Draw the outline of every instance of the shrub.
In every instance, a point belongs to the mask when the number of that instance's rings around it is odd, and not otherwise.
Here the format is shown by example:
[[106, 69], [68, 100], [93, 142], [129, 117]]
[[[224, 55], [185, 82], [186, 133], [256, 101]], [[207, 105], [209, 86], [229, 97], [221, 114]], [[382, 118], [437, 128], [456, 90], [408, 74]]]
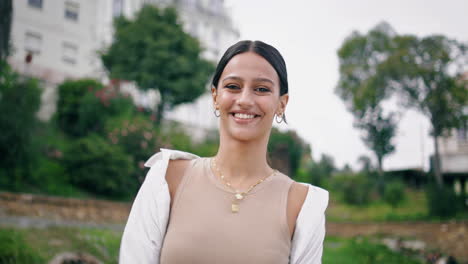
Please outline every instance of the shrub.
[[0, 186], [9, 189], [17, 189], [22, 185], [30, 182], [31, 171], [34, 161], [34, 156], [35, 150], [31, 144], [34, 134], [34, 130], [37, 121], [35, 115], [40, 105], [40, 89], [36, 80], [32, 79], [21, 79], [18, 74], [13, 71], [8, 64], [0, 60], [0, 157], [0, 167], [3, 171], [2, 179], [0, 179]]
[[385, 202], [389, 204], [394, 208], [401, 204], [405, 199], [405, 185], [400, 181], [392, 181], [388, 183], [387, 183], [385, 187], [384, 195], [383, 197]]
[[444, 186], [439, 186], [432, 184], [426, 188], [426, 193], [428, 205], [429, 213], [432, 216], [443, 218], [447, 218], [455, 216], [462, 206], [463, 205], [461, 200], [456, 194], [454, 190], [448, 187]]
[[131, 177], [134, 171], [132, 158], [124, 153], [120, 147], [109, 143], [104, 139], [95, 135], [88, 137], [79, 139], [71, 145], [64, 155], [64, 162], [67, 172], [70, 177], [70, 182], [75, 185], [94, 194], [116, 198], [127, 198], [135, 193], [138, 184], [138, 180]]
[[159, 151], [162, 141], [153, 123], [145, 116], [141, 115], [137, 115], [131, 118], [119, 118], [111, 120], [108, 124], [107, 129], [107, 140], [110, 144], [118, 146], [128, 155], [132, 157], [133, 161], [133, 173], [132, 178], [136, 179], [140, 182], [143, 181], [145, 173], [144, 163], [150, 156]]
[[330, 184], [332, 189], [336, 190], [340, 192], [345, 203], [353, 205], [357, 205], [361, 206], [369, 204], [371, 199], [371, 195], [374, 190], [374, 184], [369, 178], [362, 174], [350, 174], [346, 173], [333, 176]]
[[35, 250], [28, 245], [25, 241], [23, 234], [17, 231], [9, 229], [0, 229], [0, 263], [10, 264], [17, 263], [44, 263], [45, 261], [43, 257]]
[[68, 135], [74, 137], [83, 137], [93, 133], [104, 134], [104, 130], [106, 122], [109, 118], [119, 115], [123, 115], [131, 112], [134, 107], [130, 99], [120, 94], [111, 87], [105, 87], [100, 83], [94, 80], [86, 79], [74, 81], [67, 81], [63, 83], [58, 87], [59, 93], [59, 100], [57, 106], [56, 120], [59, 128]]

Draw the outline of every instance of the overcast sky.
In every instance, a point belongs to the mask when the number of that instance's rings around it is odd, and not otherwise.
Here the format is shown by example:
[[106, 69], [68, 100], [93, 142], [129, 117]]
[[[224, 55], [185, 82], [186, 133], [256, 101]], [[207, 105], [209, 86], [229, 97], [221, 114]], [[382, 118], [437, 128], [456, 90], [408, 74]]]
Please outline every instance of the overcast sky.
[[[364, 33], [385, 19], [399, 34], [414, 34], [420, 36], [435, 34], [442, 34], [460, 41], [468, 41], [468, 0], [394, 0], [390, 1], [368, 0], [285, 1], [259, 0], [225, 0], [235, 24], [240, 31], [241, 39], [262, 40], [278, 48], [285, 58], [287, 64], [289, 79], [290, 99], [286, 112], [289, 124], [285, 127], [294, 130], [311, 145], [314, 158], [318, 159], [323, 152], [333, 156], [338, 167], [348, 163], [357, 168], [356, 160], [362, 154], [371, 155], [360, 139], [359, 133], [352, 125], [352, 117], [346, 110], [342, 101], [333, 93], [338, 80], [338, 62], [336, 51], [341, 45], [345, 37], [355, 30]], [[405, 112], [400, 121], [396, 139], [396, 151], [384, 161], [384, 169], [391, 169], [420, 167], [425, 162], [424, 167], [428, 168], [428, 157], [433, 151], [433, 140], [428, 136], [429, 121], [423, 116], [412, 110]]]

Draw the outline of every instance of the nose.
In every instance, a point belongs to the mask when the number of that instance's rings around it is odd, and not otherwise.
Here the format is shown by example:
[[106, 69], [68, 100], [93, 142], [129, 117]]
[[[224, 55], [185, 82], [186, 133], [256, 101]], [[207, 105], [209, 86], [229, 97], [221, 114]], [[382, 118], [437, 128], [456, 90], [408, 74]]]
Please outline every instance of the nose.
[[237, 103], [240, 107], [245, 109], [251, 107], [253, 104], [253, 95], [251, 89], [247, 87], [245, 87], [241, 92], [239, 95], [237, 102]]

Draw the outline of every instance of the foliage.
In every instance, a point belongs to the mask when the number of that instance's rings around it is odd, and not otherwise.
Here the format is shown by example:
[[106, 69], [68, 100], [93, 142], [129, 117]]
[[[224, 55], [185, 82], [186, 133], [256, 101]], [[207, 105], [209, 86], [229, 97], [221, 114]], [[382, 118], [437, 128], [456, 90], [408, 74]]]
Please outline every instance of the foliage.
[[87, 79], [72, 81], [66, 81], [58, 87], [59, 95], [59, 100], [57, 106], [56, 118], [58, 127], [68, 135], [72, 137], [82, 137], [92, 133], [104, 134], [104, 128], [107, 120], [112, 117], [117, 115], [121, 115], [126, 112], [131, 112], [133, 108], [133, 104], [129, 98], [120, 94], [111, 87], [103, 87], [98, 81]]
[[380, 103], [391, 95], [391, 91], [390, 87], [386, 82], [386, 78], [380, 74], [380, 64], [386, 57], [390, 56], [393, 44], [392, 39], [394, 33], [390, 26], [386, 23], [382, 23], [377, 26], [366, 35], [362, 35], [357, 32], [353, 32], [345, 41], [338, 51], [340, 63], [340, 79], [335, 91], [345, 103], [348, 109], [354, 116], [354, 125], [363, 132], [362, 139], [366, 146], [373, 151], [377, 159], [379, 167], [380, 185], [383, 186], [383, 175], [382, 166], [383, 158], [393, 152], [395, 149], [392, 139], [395, 135], [396, 125], [396, 121], [394, 113], [385, 114]]
[[430, 184], [426, 187], [427, 205], [429, 210], [429, 214], [434, 217], [438, 217], [443, 219], [453, 217], [463, 208], [463, 201], [456, 194], [454, 190], [449, 187]]
[[326, 154], [321, 154], [321, 158], [318, 162], [314, 161], [310, 162], [305, 168], [307, 172], [310, 176], [309, 175], [309, 180], [308, 182], [312, 184], [317, 186], [321, 186], [322, 185], [324, 180], [330, 178], [334, 172], [338, 171], [337, 170], [335, 166], [333, 157], [330, 156]]
[[371, 196], [374, 189], [374, 184], [369, 178], [362, 174], [337, 174], [332, 177], [330, 185], [331, 189], [339, 191], [341, 195], [344, 202], [351, 205], [356, 205], [361, 206], [368, 205], [371, 201]]
[[156, 122], [160, 122], [166, 109], [182, 103], [191, 102], [205, 92], [205, 88], [209, 75], [213, 70], [213, 65], [200, 57], [201, 47], [197, 40], [183, 31], [183, 27], [178, 21], [176, 10], [172, 8], [160, 9], [151, 5], [145, 5], [137, 14], [135, 19], [131, 21], [122, 16], [116, 20], [114, 42], [102, 55], [102, 60], [112, 79], [122, 79], [135, 81], [140, 89], [157, 89], [162, 97], [158, 107]]
[[386, 185], [383, 197], [384, 201], [391, 205], [394, 208], [402, 204], [406, 197], [405, 196], [405, 186], [401, 181], [397, 181], [395, 180], [386, 184]]
[[359, 112], [368, 109], [379, 109], [378, 103], [394, 94], [399, 95], [400, 103], [407, 108], [415, 108], [428, 117], [431, 123], [435, 147], [435, 168], [437, 183], [442, 186], [442, 179], [437, 137], [451, 128], [457, 128], [468, 118], [463, 110], [468, 103], [468, 96], [467, 81], [462, 78], [468, 58], [467, 45], [440, 35], [434, 35], [420, 38], [412, 35], [397, 35], [387, 23], [382, 23], [365, 35], [355, 32], [348, 38], [338, 52], [340, 59], [340, 80], [336, 91], [354, 112]]
[[0, 229], [0, 263], [8, 264], [19, 263], [44, 263], [45, 259], [43, 257], [40, 252], [31, 247], [26, 241], [25, 237], [22, 233], [12, 229]]
[[[330, 204], [327, 210], [327, 220], [334, 222], [357, 222], [355, 223], [370, 222], [399, 221], [420, 221], [437, 220], [427, 214], [428, 212], [426, 196], [424, 190], [414, 189], [406, 189], [406, 198], [399, 206], [395, 208], [391, 206], [386, 202], [378, 198], [374, 190], [371, 191], [371, 200], [369, 204], [364, 206], [351, 205], [342, 201], [342, 193], [334, 187], [333, 188], [327, 187], [330, 192]], [[464, 215], [460, 215], [460, 219], [463, 219]], [[340, 183], [336, 181], [335, 185]]]
[[[25, 264], [40, 263], [49, 263], [56, 256], [65, 252], [81, 252], [90, 254], [100, 260], [100, 263], [113, 264], [118, 264], [118, 255], [120, 242], [122, 234], [122, 230], [115, 230], [108, 228], [68, 227], [48, 227], [44, 228], [34, 228], [8, 229], [5, 231], [20, 234], [23, 239], [25, 248], [34, 248], [36, 252], [40, 252], [42, 257], [41, 260], [32, 261], [14, 262], [13, 263]], [[76, 261], [75, 262], [69, 261], [65, 263], [84, 263]], [[2, 248], [1, 243], [3, 240], [0, 239], [0, 253]], [[5, 230], [0, 229], [0, 234]]]
[[13, 9], [13, 5], [12, 0], [4, 0], [0, 2], [0, 61], [5, 61], [8, 56], [10, 52], [10, 40], [11, 24]]
[[15, 189], [20, 185], [26, 182], [30, 182], [31, 176], [31, 171], [34, 161], [35, 150], [31, 144], [34, 135], [33, 130], [36, 125], [36, 120], [35, 113], [39, 109], [40, 101], [40, 89], [35, 79], [21, 79], [17, 73], [13, 72], [9, 65], [4, 62], [0, 61], [0, 156], [0, 167], [3, 171], [0, 180], [0, 186]]
[[110, 144], [118, 146], [126, 153], [132, 156], [134, 167], [131, 178], [133, 179], [137, 179], [140, 184], [144, 179], [145, 169], [144, 165], [145, 161], [160, 149], [162, 141], [158, 132], [149, 118], [141, 114], [138, 115], [134, 115], [131, 119], [123, 118], [117, 118], [108, 122], [107, 135], [107, 139]]
[[393, 252], [385, 246], [379, 243], [376, 243], [369, 239], [361, 237], [348, 239], [342, 238], [330, 237], [326, 236], [324, 244], [323, 263], [327, 264], [328, 263], [352, 264], [356, 263], [369, 264], [379, 263], [383, 264], [388, 263], [416, 264], [421, 263], [416, 260], [404, 255], [404, 254]]
[[434, 138], [435, 150], [435, 171], [437, 183], [441, 186], [442, 182], [440, 160], [437, 139], [443, 132], [453, 128], [458, 128], [466, 120], [467, 116], [464, 109], [468, 103], [468, 81], [460, 79], [468, 60], [467, 45], [440, 35], [434, 35], [420, 38], [412, 35], [395, 36], [395, 49], [392, 54], [382, 65], [382, 74], [390, 79], [389, 84], [401, 94], [403, 104], [407, 107], [412, 107], [418, 110], [428, 118], [432, 126], [431, 134]]
[[138, 185], [137, 179], [132, 178], [133, 172], [133, 159], [122, 151], [121, 147], [108, 143], [104, 138], [94, 135], [85, 138], [81, 138], [72, 143], [64, 154], [63, 162], [71, 183], [92, 193], [104, 196], [116, 198], [126, 198], [134, 194]]
[[361, 172], [366, 173], [368, 173], [374, 170], [374, 167], [373, 167], [371, 158], [365, 155], [360, 155], [358, 159], [358, 163], [360, 163], [362, 167], [361, 168]]
[[273, 127], [271, 132], [270, 137], [268, 144], [268, 155], [273, 167], [279, 170], [284, 172], [292, 177], [295, 177], [301, 164], [302, 159], [304, 155], [310, 154], [310, 147], [299, 137], [295, 131], [289, 130], [291, 131], [282, 132], [277, 129]]

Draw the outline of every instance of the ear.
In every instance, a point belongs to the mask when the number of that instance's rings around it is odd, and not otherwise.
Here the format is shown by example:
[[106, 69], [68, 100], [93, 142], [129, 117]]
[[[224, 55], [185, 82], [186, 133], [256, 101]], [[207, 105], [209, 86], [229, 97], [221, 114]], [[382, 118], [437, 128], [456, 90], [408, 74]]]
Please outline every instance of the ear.
[[216, 105], [217, 101], [217, 90], [213, 85], [211, 88], [212, 97], [213, 101], [213, 105]]
[[276, 113], [282, 113], [284, 114], [289, 98], [289, 94], [285, 94], [281, 96], [280, 97], [280, 102]]

